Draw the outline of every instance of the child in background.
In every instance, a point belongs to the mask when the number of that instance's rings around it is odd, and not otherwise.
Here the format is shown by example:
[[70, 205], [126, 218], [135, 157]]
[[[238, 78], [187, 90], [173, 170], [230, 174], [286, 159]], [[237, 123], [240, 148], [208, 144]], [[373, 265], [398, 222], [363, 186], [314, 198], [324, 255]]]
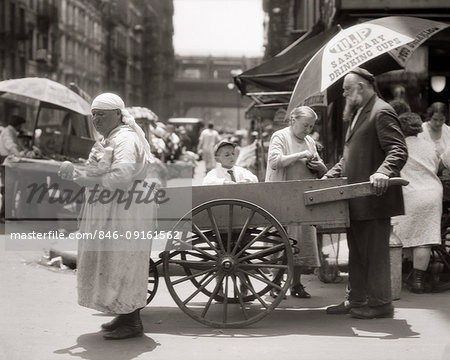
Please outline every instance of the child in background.
[[235, 151], [236, 144], [223, 139], [215, 146], [214, 151], [215, 159], [218, 164], [215, 168], [209, 171], [203, 181], [203, 185], [216, 185], [240, 183], [254, 183], [258, 182], [257, 177], [247, 169], [235, 165], [236, 160]]
[[[209, 171], [203, 181], [203, 185], [216, 185], [242, 183], [254, 183], [258, 182], [257, 177], [248, 170], [234, 165], [237, 158], [235, 151], [236, 144], [227, 140], [223, 140], [215, 145], [214, 150], [215, 159], [217, 163], [217, 167]], [[248, 292], [247, 287], [241, 283], [240, 286], [240, 290], [243, 297], [247, 296]], [[222, 287], [221, 287], [218, 294], [221, 298], [224, 296]]]

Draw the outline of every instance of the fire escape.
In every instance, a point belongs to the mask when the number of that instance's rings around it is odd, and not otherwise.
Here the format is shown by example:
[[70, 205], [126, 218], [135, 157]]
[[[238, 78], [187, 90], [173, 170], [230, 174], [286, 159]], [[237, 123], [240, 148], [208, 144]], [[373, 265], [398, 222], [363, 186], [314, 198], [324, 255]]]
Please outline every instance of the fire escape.
[[58, 9], [51, 0], [40, 0], [36, 12], [36, 25], [38, 44], [35, 55], [35, 59], [38, 65], [38, 72], [42, 74], [49, 75], [56, 73], [58, 66], [58, 48], [57, 44], [58, 38]]

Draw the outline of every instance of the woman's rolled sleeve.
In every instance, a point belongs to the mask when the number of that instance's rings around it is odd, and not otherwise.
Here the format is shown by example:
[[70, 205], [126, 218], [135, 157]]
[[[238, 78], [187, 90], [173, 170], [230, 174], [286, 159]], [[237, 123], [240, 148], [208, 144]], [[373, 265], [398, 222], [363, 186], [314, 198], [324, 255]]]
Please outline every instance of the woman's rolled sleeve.
[[271, 142], [268, 153], [268, 163], [271, 168], [271, 169], [276, 170], [281, 167], [281, 158], [284, 152], [284, 148], [282, 142], [282, 141], [278, 136], [274, 136], [271, 141]]

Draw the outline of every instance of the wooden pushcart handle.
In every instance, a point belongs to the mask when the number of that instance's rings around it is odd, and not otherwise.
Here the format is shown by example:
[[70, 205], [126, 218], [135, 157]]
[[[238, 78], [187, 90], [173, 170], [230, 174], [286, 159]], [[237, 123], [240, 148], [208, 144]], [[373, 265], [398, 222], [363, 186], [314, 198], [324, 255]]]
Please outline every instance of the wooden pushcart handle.
[[393, 177], [388, 180], [388, 186], [392, 186], [396, 185], [407, 186], [409, 183], [409, 181], [400, 177]]
[[[304, 202], [306, 206], [336, 201], [349, 199], [366, 196], [373, 195], [375, 194], [372, 186], [370, 182], [361, 182], [363, 183], [358, 183], [338, 186], [309, 191], [304, 192]], [[394, 177], [389, 179], [388, 186], [405, 186], [409, 184], [409, 181], [399, 177]]]

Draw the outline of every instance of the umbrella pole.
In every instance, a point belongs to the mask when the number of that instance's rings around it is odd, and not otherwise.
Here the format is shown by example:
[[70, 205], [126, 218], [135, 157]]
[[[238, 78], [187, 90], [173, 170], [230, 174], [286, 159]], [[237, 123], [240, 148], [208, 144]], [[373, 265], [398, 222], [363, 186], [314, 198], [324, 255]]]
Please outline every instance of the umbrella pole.
[[259, 137], [258, 144], [258, 157], [257, 162], [259, 178], [264, 179], [265, 177], [266, 168], [265, 163], [264, 142], [263, 137], [262, 118], [258, 116], [257, 120], [258, 128], [258, 139]]
[[36, 117], [33, 128], [33, 134], [31, 142], [31, 148], [32, 148], [35, 142], [35, 136], [38, 122], [41, 110], [41, 104], [39, 104], [39, 105]]

